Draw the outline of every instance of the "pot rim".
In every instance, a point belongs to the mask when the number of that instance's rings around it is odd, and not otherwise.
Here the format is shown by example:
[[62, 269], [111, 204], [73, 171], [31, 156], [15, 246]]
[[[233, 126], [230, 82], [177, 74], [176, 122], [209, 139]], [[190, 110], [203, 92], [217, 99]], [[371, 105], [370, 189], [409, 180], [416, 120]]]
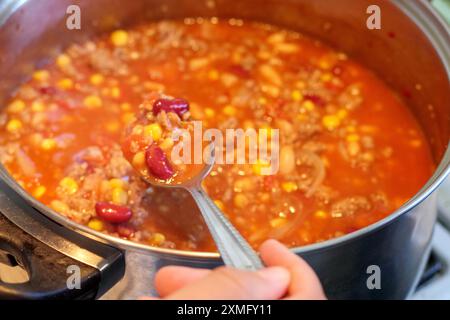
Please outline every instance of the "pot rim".
[[[7, 184], [33, 207], [52, 220], [68, 228], [93, 239], [122, 249], [154, 254], [158, 256], [182, 259], [207, 260], [220, 259], [219, 253], [186, 251], [160, 248], [122, 239], [96, 231], [73, 221], [63, 216], [40, 202], [27, 193], [10, 175], [1, 163], [0, 165], [0, 176]], [[366, 227], [349, 234], [322, 242], [290, 249], [297, 254], [303, 254], [339, 246], [378, 230], [389, 224], [421, 203], [434, 192], [450, 173], [450, 142], [444, 156], [432, 177], [427, 182], [422, 189], [418, 192], [405, 204], [388, 216]], [[447, 72], [448, 77], [450, 81], [450, 45], [444, 39], [443, 34], [449, 34], [449, 28], [443, 20], [427, 1], [421, 0], [413, 2], [406, 0], [393, 0], [392, 2], [406, 15], [426, 34], [440, 58]], [[25, 4], [26, 0], [16, 1], [14, 6], [9, 6], [6, 2], [6, 18], [0, 21], [0, 26], [5, 22], [9, 15]]]

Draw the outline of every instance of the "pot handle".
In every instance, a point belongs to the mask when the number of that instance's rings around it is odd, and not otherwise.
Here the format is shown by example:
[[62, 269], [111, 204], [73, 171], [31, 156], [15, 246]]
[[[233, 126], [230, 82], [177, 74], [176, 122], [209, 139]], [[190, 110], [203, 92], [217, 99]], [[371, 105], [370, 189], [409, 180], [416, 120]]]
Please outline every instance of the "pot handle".
[[7, 283], [2, 280], [2, 274], [0, 270], [0, 299], [91, 299], [99, 297], [106, 292], [123, 277], [125, 270], [125, 255], [121, 250], [96, 241], [62, 226], [49, 219], [32, 207], [26, 199], [27, 195], [20, 193], [0, 178], [0, 264], [5, 264], [13, 267], [18, 266], [25, 270], [28, 276], [28, 281], [21, 283]]
[[[59, 252], [34, 238], [15, 225], [0, 214], [0, 262], [6, 263], [12, 266], [20, 266], [28, 273], [29, 281], [22, 283], [6, 283], [2, 281], [0, 276], [0, 299], [46, 299], [95, 298], [100, 280], [100, 271], [95, 268], [81, 263]], [[70, 283], [72, 274], [74, 276], [73, 281], [76, 281], [75, 277], [79, 276], [79, 286], [77, 282]]]

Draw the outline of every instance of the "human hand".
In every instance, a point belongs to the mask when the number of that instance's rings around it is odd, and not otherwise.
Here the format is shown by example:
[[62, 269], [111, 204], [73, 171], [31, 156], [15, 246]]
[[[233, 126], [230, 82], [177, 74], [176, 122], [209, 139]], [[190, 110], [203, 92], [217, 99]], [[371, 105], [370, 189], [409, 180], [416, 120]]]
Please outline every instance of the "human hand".
[[157, 273], [155, 282], [158, 293], [164, 299], [182, 300], [186, 299], [203, 300], [210, 299], [225, 300], [229, 299], [244, 300], [263, 300], [290, 299], [313, 300], [326, 298], [319, 280], [315, 273], [305, 261], [288, 250], [285, 246], [274, 240], [268, 240], [260, 248], [261, 257], [267, 267], [255, 272], [238, 270], [228, 267], [220, 267], [214, 270], [198, 269], [174, 266], [165, 267]]

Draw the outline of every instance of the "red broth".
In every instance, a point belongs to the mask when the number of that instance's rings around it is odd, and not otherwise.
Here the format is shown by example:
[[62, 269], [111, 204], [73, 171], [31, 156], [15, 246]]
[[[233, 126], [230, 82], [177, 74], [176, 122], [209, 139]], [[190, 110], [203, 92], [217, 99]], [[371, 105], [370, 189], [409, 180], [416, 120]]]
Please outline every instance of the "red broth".
[[289, 246], [300, 246], [341, 236], [367, 226], [389, 215], [417, 192], [430, 176], [434, 168], [429, 147], [422, 131], [407, 107], [377, 76], [345, 55], [303, 35], [266, 25], [236, 20], [188, 20], [177, 22], [166, 21], [144, 25], [128, 30], [119, 30], [81, 45], [74, 45], [59, 56], [53, 64], [35, 72], [30, 80], [22, 85], [0, 117], [0, 160], [19, 183], [31, 194], [63, 215], [99, 231], [155, 246], [200, 251], [216, 250], [193, 201], [186, 192], [148, 188], [121, 153], [120, 142], [125, 128], [133, 121], [139, 105], [156, 92], [190, 101], [190, 115], [208, 128], [254, 128], [279, 129], [281, 142], [280, 171], [272, 176], [260, 175], [263, 164], [217, 165], [204, 183], [207, 192], [254, 247], [268, 238], [276, 238]]

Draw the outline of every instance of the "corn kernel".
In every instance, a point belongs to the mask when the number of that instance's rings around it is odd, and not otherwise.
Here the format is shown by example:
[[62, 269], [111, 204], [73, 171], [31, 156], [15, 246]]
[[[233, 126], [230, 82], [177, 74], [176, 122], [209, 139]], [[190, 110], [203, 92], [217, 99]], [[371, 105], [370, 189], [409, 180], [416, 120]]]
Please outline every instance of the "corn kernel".
[[282, 185], [282, 189], [288, 193], [293, 192], [298, 190], [298, 185], [296, 183], [292, 182], [283, 182]]
[[67, 204], [64, 203], [64, 202], [57, 200], [55, 200], [50, 203], [50, 207], [57, 212], [62, 213], [67, 213], [70, 209]]
[[226, 106], [223, 110], [223, 113], [228, 116], [232, 116], [236, 115], [237, 111], [235, 107], [230, 105]]
[[346, 139], [349, 142], [358, 142], [360, 139], [359, 135], [355, 134], [351, 134], [347, 136]]
[[128, 124], [134, 121], [135, 119], [135, 114], [132, 112], [128, 112], [124, 114], [123, 114], [121, 118], [124, 123], [127, 124]]
[[332, 66], [330, 62], [327, 58], [324, 58], [320, 60], [318, 64], [320, 68], [324, 70], [328, 70], [331, 69]]
[[38, 199], [42, 197], [46, 192], [46, 187], [42, 186], [38, 186], [40, 187], [35, 188], [33, 192], [33, 196]]
[[139, 168], [144, 166], [145, 164], [145, 153], [143, 152], [139, 152], [135, 154], [132, 160], [132, 162], [133, 166]]
[[60, 68], [64, 68], [71, 64], [71, 59], [68, 55], [64, 54], [62, 54], [58, 56], [56, 62], [57, 64]]
[[214, 200], [215, 205], [222, 211], [224, 211], [225, 207], [224, 203], [220, 200]]
[[218, 80], [219, 78], [219, 72], [216, 70], [210, 70], [208, 73], [208, 78], [211, 80]]
[[360, 144], [357, 142], [349, 142], [347, 145], [347, 150], [350, 156], [354, 156], [358, 155], [358, 154], [361, 150]]
[[22, 130], [23, 125], [21, 121], [16, 119], [12, 119], [7, 123], [6, 127], [7, 131], [11, 133], [18, 132], [21, 128]]
[[128, 44], [128, 34], [126, 31], [122, 30], [116, 30], [118, 31], [114, 31], [111, 35], [111, 40], [114, 45], [118, 47], [120, 47], [124, 46]]
[[151, 244], [157, 246], [161, 245], [165, 242], [166, 238], [163, 234], [159, 233], [154, 233], [150, 240], [150, 242]]
[[8, 111], [12, 113], [19, 113], [25, 109], [26, 105], [24, 101], [17, 99], [18, 100], [14, 100], [8, 107]]
[[308, 111], [313, 111], [315, 107], [315, 105], [312, 101], [309, 100], [305, 101], [302, 105], [302, 107]]
[[57, 142], [53, 139], [49, 138], [45, 138], [47, 139], [43, 139], [41, 143], [41, 148], [47, 151], [53, 150], [57, 146]]
[[277, 228], [282, 226], [286, 224], [287, 222], [288, 221], [284, 218], [277, 218], [270, 220], [270, 224], [272, 228]]
[[153, 141], [159, 141], [161, 138], [163, 133], [162, 129], [160, 125], [156, 123], [152, 124], [151, 124], [144, 127], [144, 135], [147, 137], [152, 137]]
[[333, 77], [332, 74], [327, 72], [327, 73], [322, 74], [321, 76], [321, 80], [324, 82], [329, 82], [331, 81]]
[[348, 114], [347, 110], [343, 109], [342, 109], [338, 111], [337, 115], [341, 120], [346, 118]]
[[263, 175], [263, 170], [267, 168], [267, 169], [270, 168], [270, 163], [266, 161], [260, 160], [258, 160], [257, 163], [253, 164], [252, 168], [253, 172], [257, 175]]
[[75, 194], [78, 190], [78, 184], [74, 179], [69, 177], [66, 177], [60, 181], [59, 185], [63, 190], [66, 193], [70, 195]]
[[205, 114], [207, 118], [213, 118], [215, 116], [215, 112], [214, 110], [210, 108], [206, 108], [204, 111]]
[[92, 109], [96, 108], [100, 108], [102, 105], [102, 101], [100, 97], [92, 95], [85, 97], [83, 104], [88, 108]]
[[321, 210], [319, 210], [315, 212], [314, 216], [319, 219], [324, 219], [328, 217], [328, 215], [325, 211]]
[[111, 96], [114, 98], [120, 98], [121, 94], [121, 91], [119, 87], [113, 87], [111, 90]]
[[126, 205], [128, 201], [128, 195], [126, 191], [123, 190], [125, 189], [119, 188], [114, 188], [112, 191], [112, 201], [114, 204], [121, 205]]
[[174, 146], [174, 142], [172, 138], [165, 138], [160, 144], [160, 148], [164, 150], [164, 151], [168, 151], [169, 150]]
[[237, 194], [234, 198], [233, 201], [234, 205], [239, 208], [244, 208], [248, 205], [249, 201], [247, 197], [245, 195], [241, 194]]
[[328, 116], [324, 116], [322, 120], [323, 125], [329, 130], [333, 130], [337, 128], [340, 124], [340, 119], [338, 116], [332, 115], [326, 115]]
[[49, 72], [45, 70], [38, 70], [33, 73], [33, 79], [34, 79], [40, 82], [43, 82], [48, 80], [50, 76]]
[[111, 121], [106, 124], [106, 130], [113, 133], [118, 131], [120, 128], [120, 123], [116, 121]]
[[33, 112], [43, 112], [45, 110], [45, 106], [44, 103], [38, 101], [34, 101], [36, 102], [33, 102], [31, 108]]
[[103, 83], [104, 79], [103, 75], [99, 74], [93, 74], [90, 78], [90, 83], [97, 86]]
[[267, 99], [265, 97], [261, 97], [258, 99], [258, 103], [261, 105], [266, 105], [267, 103]]
[[299, 102], [297, 101], [302, 101], [303, 99], [303, 94], [298, 90], [294, 90], [291, 95], [291, 96], [293, 100]]
[[59, 88], [63, 89], [64, 90], [69, 90], [73, 88], [74, 84], [72, 80], [68, 78], [63, 79], [59, 80], [57, 84]]
[[90, 228], [96, 231], [100, 231], [99, 232], [104, 230], [104, 224], [101, 220], [97, 219], [93, 219], [89, 221], [88, 226]]
[[110, 180], [109, 181], [109, 186], [112, 188], [123, 188], [125, 187], [125, 183], [124, 181], [120, 179], [115, 178]]
[[130, 111], [131, 109], [131, 105], [128, 103], [122, 103], [120, 106], [120, 108], [124, 111]]

